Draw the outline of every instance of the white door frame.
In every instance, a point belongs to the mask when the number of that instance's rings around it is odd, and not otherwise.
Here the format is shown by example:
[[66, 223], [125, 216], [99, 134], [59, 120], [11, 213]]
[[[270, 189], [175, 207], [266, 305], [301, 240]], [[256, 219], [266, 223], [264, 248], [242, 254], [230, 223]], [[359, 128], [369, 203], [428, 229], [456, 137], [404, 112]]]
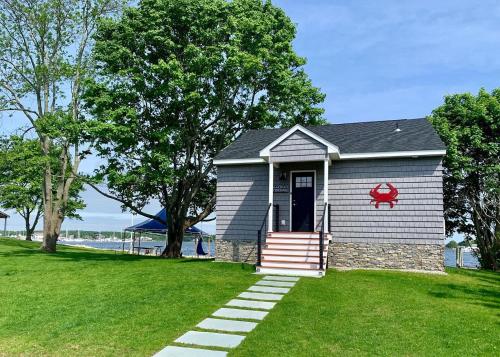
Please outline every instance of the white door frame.
[[292, 203], [293, 183], [292, 179], [293, 177], [293, 173], [298, 173], [302, 172], [304, 173], [306, 172], [313, 173], [314, 181], [313, 187], [314, 197], [314, 210], [313, 231], [315, 231], [316, 227], [316, 221], [317, 219], [316, 214], [317, 209], [316, 205], [317, 191], [316, 192], [317, 178], [316, 169], [311, 169], [309, 170], [293, 170], [289, 171], [290, 188], [289, 197], [289, 231], [292, 232]]

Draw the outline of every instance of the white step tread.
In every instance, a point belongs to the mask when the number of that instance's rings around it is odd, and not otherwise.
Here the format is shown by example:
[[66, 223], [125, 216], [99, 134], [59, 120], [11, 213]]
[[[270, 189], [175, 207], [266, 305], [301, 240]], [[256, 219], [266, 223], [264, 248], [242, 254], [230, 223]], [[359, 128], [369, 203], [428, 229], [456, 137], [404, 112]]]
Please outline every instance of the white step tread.
[[[315, 257], [319, 257], [319, 249], [300, 250], [282, 249], [274, 249], [264, 248], [262, 251], [262, 255], [279, 255], [294, 256]], [[323, 251], [323, 256], [327, 255], [327, 250]]]
[[308, 263], [312, 263], [319, 264], [320, 257], [312, 257], [296, 256], [274, 255], [263, 254], [261, 257], [262, 262], [269, 261], [280, 261], [287, 262]]
[[207, 318], [200, 323], [196, 326], [203, 329], [214, 330], [232, 332], [249, 332], [253, 330], [257, 325], [257, 323], [253, 322], [222, 319]]
[[240, 307], [256, 309], [269, 310], [273, 308], [276, 304], [275, 302], [261, 301], [246, 300], [236, 299], [232, 299], [225, 305], [227, 306]]
[[[297, 244], [314, 245], [318, 245], [320, 244], [319, 239], [311, 239], [291, 238], [272, 238], [270, 237], [266, 239], [266, 244], [272, 243], [279, 244]], [[325, 245], [327, 244], [325, 241]]]
[[174, 341], [180, 343], [193, 345], [206, 346], [218, 347], [227, 348], [232, 348], [236, 347], [244, 340], [245, 336], [232, 334], [226, 334], [210, 332], [189, 331]]
[[211, 315], [217, 317], [221, 317], [237, 319], [246, 319], [259, 320], [263, 320], [268, 313], [267, 311], [247, 310], [243, 309], [227, 308], [221, 308]]
[[263, 286], [282, 287], [292, 287], [296, 284], [293, 282], [287, 282], [279, 281], [267, 280], [263, 279], [255, 283], [255, 285]]
[[286, 275], [287, 278], [291, 275], [298, 277], [314, 277], [319, 278], [324, 276], [325, 272], [318, 270], [309, 269], [307, 270], [296, 269], [290, 270], [292, 269], [269, 268], [258, 267], [256, 274], [263, 275], [271, 274], [278, 275]]
[[[306, 232], [269, 232], [267, 236], [270, 237], [277, 237], [298, 238], [319, 238], [320, 234], [319, 232], [310, 232], [312, 233]], [[332, 236], [328, 233], [324, 233], [324, 238]]]
[[227, 352], [223, 351], [219, 351], [203, 349], [173, 346], [167, 346], [159, 352], [154, 355], [154, 357], [223, 357], [227, 356]]
[[284, 295], [276, 294], [256, 293], [248, 292], [244, 292], [238, 295], [239, 299], [240, 298], [257, 300], [261, 300], [278, 301], [282, 299]]
[[[276, 243], [270, 242], [266, 242], [264, 245], [264, 249], [291, 250], [297, 250], [318, 251], [319, 253], [319, 245], [297, 244]], [[324, 251], [328, 251], [328, 246], [329, 245], [325, 244]]]
[[268, 261], [264, 261], [264, 259], [261, 263], [262, 268], [263, 267], [277, 268], [302, 269], [319, 269], [319, 263], [311, 263], [289, 262], [284, 262]]
[[300, 279], [298, 277], [290, 276], [275, 276], [269, 275], [263, 277], [263, 280], [279, 281], [296, 282]]
[[256, 292], [271, 293], [277, 293], [284, 294], [288, 293], [290, 289], [288, 288], [279, 287], [275, 287], [261, 286], [255, 285], [248, 288], [248, 291]]

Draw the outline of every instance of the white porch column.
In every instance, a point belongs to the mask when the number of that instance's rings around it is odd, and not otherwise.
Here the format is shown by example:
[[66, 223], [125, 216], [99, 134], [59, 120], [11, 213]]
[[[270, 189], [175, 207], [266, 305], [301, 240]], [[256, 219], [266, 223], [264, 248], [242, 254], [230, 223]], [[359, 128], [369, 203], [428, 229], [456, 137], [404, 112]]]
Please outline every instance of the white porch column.
[[269, 162], [269, 194], [268, 192], [269, 198], [268, 205], [271, 204], [271, 206], [269, 210], [268, 219], [268, 232], [272, 232], [273, 230], [273, 197], [274, 171], [274, 167], [272, 162]]
[[[327, 156], [324, 161], [324, 174], [323, 183], [324, 209], [328, 210], [328, 207], [324, 205], [329, 202], [329, 186], [328, 182], [329, 172], [329, 159]], [[324, 232], [328, 232], [328, 227], [329, 227], [328, 223], [330, 218], [328, 214], [328, 211], [325, 212], [324, 227]]]

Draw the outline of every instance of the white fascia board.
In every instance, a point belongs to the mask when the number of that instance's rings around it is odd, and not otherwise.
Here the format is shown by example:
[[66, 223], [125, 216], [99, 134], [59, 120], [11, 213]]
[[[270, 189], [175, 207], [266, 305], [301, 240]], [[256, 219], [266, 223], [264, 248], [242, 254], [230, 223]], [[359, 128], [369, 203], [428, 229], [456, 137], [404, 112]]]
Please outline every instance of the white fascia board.
[[315, 140], [326, 146], [328, 151], [328, 154], [332, 154], [339, 153], [338, 147], [330, 142], [310, 131], [299, 124], [297, 124], [294, 126], [260, 151], [259, 154], [260, 157], [269, 157], [271, 149], [276, 146], [296, 131], [300, 131]]
[[339, 157], [340, 160], [354, 159], [383, 158], [414, 157], [437, 156], [443, 156], [446, 154], [446, 150], [420, 150], [418, 151], [408, 151], [386, 152], [364, 153], [358, 153], [340, 154]]
[[259, 164], [266, 163], [265, 159], [259, 158], [247, 158], [245, 159], [223, 159], [215, 160], [213, 161], [214, 165], [229, 165], [248, 164]]

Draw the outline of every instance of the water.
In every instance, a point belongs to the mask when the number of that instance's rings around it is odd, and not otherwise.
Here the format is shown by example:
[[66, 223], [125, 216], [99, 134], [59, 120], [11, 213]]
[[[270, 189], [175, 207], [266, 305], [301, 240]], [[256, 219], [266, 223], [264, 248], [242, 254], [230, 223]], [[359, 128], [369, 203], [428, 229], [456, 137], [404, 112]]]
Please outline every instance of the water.
[[[69, 245], [76, 246], [82, 246], [100, 249], [114, 250], [121, 251], [123, 246], [125, 251], [127, 251], [130, 249], [131, 243], [129, 242], [122, 243], [121, 241], [104, 241], [82, 240], [78, 241], [70, 240], [64, 240], [59, 242], [59, 244]], [[182, 247], [182, 252], [184, 256], [192, 256], [196, 255], [196, 247], [194, 241], [184, 241]], [[141, 241], [141, 247], [153, 248], [156, 246], [160, 246], [165, 247], [165, 241]], [[215, 245], [213, 241], [211, 241], [210, 248], [210, 255], [213, 256], [215, 255]], [[203, 246], [203, 250], [208, 253], [208, 244], [205, 240], [202, 244]], [[137, 246], [138, 242], [136, 241], [135, 245]]]
[[[121, 251], [123, 242], [119, 241], [99, 241], [85, 240], [81, 241], [63, 240], [60, 244], [90, 247], [100, 249], [117, 250]], [[456, 253], [454, 248], [445, 248], [445, 266], [450, 267], [456, 267]], [[464, 267], [474, 268], [479, 266], [479, 263], [476, 257], [470, 252], [464, 252]], [[196, 248], [193, 241], [183, 241], [182, 252], [184, 256], [191, 256], [196, 255]], [[160, 245], [164, 246], [165, 242], [159, 241], [141, 241], [141, 246], [154, 248], [152, 247]], [[215, 257], [215, 242], [211, 240], [210, 249], [210, 255]], [[208, 244], [204, 240], [203, 245], [204, 252], [208, 252]], [[130, 247], [130, 242], [125, 242], [124, 247], [125, 251], [128, 251]]]
[[[468, 252], [466, 250], [463, 254], [463, 259], [464, 267], [473, 268], [477, 268], [479, 265], [478, 259], [474, 256], [472, 252]], [[450, 267], [456, 267], [456, 249], [454, 248], [445, 248], [445, 266]]]

